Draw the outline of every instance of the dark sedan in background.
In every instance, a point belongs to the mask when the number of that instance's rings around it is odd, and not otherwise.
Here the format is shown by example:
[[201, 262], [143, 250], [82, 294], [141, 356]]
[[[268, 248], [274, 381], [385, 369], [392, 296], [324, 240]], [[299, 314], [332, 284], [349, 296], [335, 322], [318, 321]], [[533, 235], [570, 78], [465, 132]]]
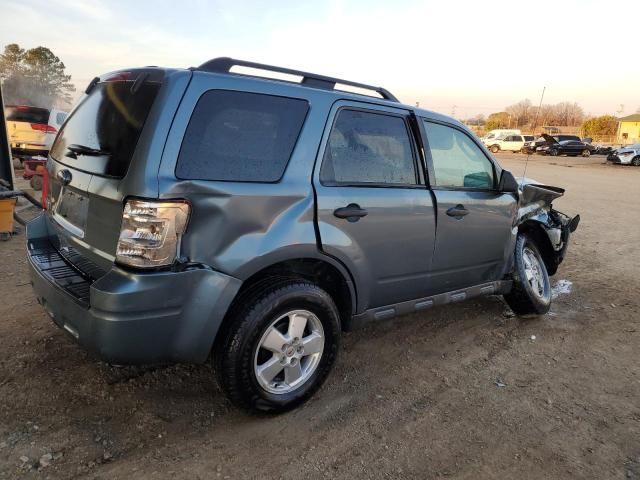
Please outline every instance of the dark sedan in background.
[[572, 135], [561, 135], [551, 136], [546, 134], [542, 134], [541, 137], [544, 141], [540, 144], [536, 146], [535, 153], [540, 154], [547, 154], [553, 156], [563, 155], [574, 156], [580, 155], [584, 157], [589, 157], [595, 148], [590, 144], [582, 141], [579, 137]]

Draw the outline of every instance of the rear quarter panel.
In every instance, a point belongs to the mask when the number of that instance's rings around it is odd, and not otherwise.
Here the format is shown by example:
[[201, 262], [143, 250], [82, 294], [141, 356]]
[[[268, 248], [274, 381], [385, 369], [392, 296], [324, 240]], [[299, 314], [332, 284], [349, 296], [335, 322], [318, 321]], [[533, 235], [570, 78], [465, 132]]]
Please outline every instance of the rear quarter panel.
[[[311, 90], [303, 92], [285, 84], [229, 75], [195, 72], [191, 83], [177, 112], [163, 155], [158, 178], [161, 198], [184, 198], [191, 202], [192, 210], [188, 228], [184, 236], [181, 251], [190, 261], [206, 264], [215, 269], [243, 280], [265, 267], [280, 261], [296, 258], [319, 258], [314, 222], [314, 196], [311, 180], [314, 160], [331, 102], [324, 93]], [[233, 90], [306, 99], [311, 106], [282, 179], [276, 183], [231, 182], [177, 179], [175, 173], [176, 163], [191, 114], [202, 94], [211, 89]]]

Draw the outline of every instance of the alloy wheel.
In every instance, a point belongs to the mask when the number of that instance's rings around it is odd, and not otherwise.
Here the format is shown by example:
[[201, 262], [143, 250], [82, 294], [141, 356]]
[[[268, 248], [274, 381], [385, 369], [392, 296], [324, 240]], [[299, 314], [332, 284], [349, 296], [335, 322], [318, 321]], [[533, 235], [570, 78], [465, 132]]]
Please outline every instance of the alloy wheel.
[[268, 392], [274, 394], [284, 394], [292, 392], [304, 384], [315, 372], [320, 362], [324, 348], [325, 336], [321, 321], [315, 314], [307, 310], [293, 310], [278, 317], [266, 330], [259, 342], [254, 356], [254, 374], [261, 387]]
[[545, 280], [543, 270], [537, 255], [534, 251], [529, 248], [524, 248], [523, 253], [524, 268], [527, 282], [531, 290], [537, 297], [542, 298], [544, 297], [545, 289]]

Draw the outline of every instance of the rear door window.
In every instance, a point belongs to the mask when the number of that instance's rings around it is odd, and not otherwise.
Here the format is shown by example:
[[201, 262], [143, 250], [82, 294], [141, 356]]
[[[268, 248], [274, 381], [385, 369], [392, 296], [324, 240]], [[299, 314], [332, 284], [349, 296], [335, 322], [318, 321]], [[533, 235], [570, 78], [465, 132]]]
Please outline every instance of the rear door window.
[[119, 178], [125, 175], [144, 125], [160, 87], [158, 82], [146, 82], [132, 92], [133, 81], [100, 82], [73, 112], [58, 135], [52, 147], [50, 154], [53, 159], [63, 164], [90, 173]]
[[417, 178], [413, 151], [408, 129], [404, 118], [400, 116], [345, 109], [339, 112], [330, 134], [320, 173], [320, 181], [326, 185], [356, 185], [360, 184], [391, 185], [416, 185]]
[[42, 108], [23, 106], [9, 106], [5, 108], [6, 121], [22, 122], [40, 124], [47, 124], [49, 119], [49, 110]]
[[309, 109], [308, 102], [304, 100], [263, 94], [217, 90], [212, 90], [203, 94], [195, 108], [184, 136], [176, 167], [176, 177], [183, 179], [191, 179], [248, 182], [278, 182], [284, 173]]

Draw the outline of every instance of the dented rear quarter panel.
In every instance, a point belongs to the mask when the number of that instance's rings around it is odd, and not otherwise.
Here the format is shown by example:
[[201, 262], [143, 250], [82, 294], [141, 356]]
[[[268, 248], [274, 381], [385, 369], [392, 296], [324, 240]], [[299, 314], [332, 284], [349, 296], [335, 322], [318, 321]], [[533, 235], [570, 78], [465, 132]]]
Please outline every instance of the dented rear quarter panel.
[[[314, 223], [314, 195], [311, 179], [313, 165], [332, 99], [323, 92], [306, 92], [298, 98], [292, 89], [285, 84], [203, 72], [194, 72], [192, 81], [176, 114], [163, 154], [158, 176], [160, 198], [184, 198], [191, 202], [192, 210], [189, 227], [182, 241], [181, 252], [192, 262], [202, 263], [222, 272], [244, 280], [260, 270], [277, 262], [297, 258], [317, 258], [322, 256], [318, 248]], [[175, 168], [181, 145], [190, 117], [201, 95], [211, 89], [233, 90], [305, 99], [309, 102], [309, 111], [282, 179], [277, 183], [233, 182], [198, 180], [181, 180], [176, 178]]]

